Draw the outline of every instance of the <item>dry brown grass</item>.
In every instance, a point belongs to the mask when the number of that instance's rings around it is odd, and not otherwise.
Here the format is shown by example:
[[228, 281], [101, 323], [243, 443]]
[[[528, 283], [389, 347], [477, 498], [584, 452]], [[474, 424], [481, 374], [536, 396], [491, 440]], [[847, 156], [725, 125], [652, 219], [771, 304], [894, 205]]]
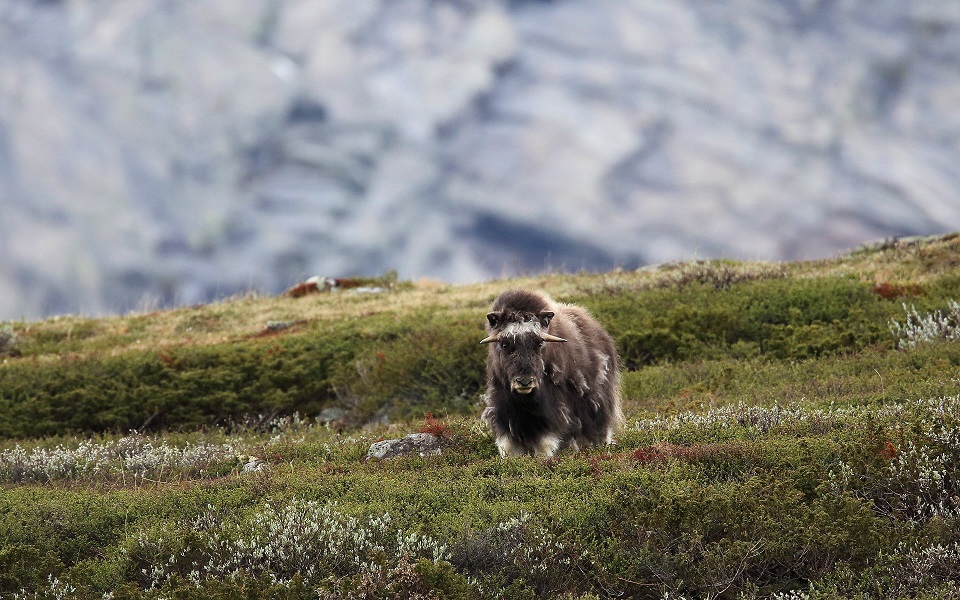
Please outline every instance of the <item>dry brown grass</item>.
[[611, 290], [620, 291], [682, 286], [692, 282], [723, 286], [754, 279], [796, 277], [850, 276], [871, 283], [920, 289], [924, 284], [960, 266], [960, 233], [938, 237], [893, 241], [860, 248], [833, 259], [782, 263], [723, 261], [691, 261], [647, 267], [635, 271], [617, 270], [608, 273], [547, 274], [465, 285], [450, 285], [426, 279], [379, 294], [357, 293], [349, 290], [317, 293], [298, 298], [249, 294], [204, 305], [93, 319], [81, 316], [59, 316], [41, 321], [10, 324], [22, 343], [23, 353], [38, 357], [69, 354], [81, 356], [96, 353], [111, 355], [157, 348], [232, 343], [265, 333], [269, 322], [299, 323], [322, 329], [324, 324], [387, 315], [401, 316], [420, 310], [443, 312], [481, 311], [506, 287], [528, 287], [542, 289], [561, 300]]

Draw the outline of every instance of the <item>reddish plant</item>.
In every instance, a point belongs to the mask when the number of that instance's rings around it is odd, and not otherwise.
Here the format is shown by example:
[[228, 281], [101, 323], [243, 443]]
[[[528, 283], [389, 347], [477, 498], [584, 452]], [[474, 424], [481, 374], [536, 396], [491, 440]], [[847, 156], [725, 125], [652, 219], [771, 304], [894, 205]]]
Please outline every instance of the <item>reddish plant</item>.
[[895, 445], [891, 441], [886, 441], [883, 446], [878, 452], [879, 456], [883, 459], [888, 461], [895, 459], [899, 452]]
[[876, 294], [885, 299], [896, 299], [907, 295], [914, 296], [918, 296], [922, 294], [922, 287], [915, 284], [894, 284], [887, 282], [878, 282], [873, 286], [873, 290]]
[[310, 282], [300, 283], [288, 289], [285, 293], [288, 297], [297, 298], [305, 296], [309, 294], [317, 293], [320, 291], [317, 283], [312, 281]]
[[425, 424], [417, 431], [420, 433], [428, 433], [440, 438], [448, 438], [452, 436], [452, 431], [450, 427], [434, 418], [432, 412], [428, 412], [425, 416]]
[[675, 455], [673, 451], [674, 446], [666, 443], [660, 443], [660, 444], [638, 448], [633, 454], [634, 459], [641, 464], [649, 464], [661, 462]]

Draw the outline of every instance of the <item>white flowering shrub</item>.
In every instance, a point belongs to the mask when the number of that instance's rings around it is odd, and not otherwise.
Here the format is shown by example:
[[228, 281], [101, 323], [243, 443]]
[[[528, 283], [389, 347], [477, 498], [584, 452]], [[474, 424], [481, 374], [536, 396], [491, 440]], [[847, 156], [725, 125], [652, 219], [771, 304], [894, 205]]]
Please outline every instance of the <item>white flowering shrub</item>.
[[58, 481], [100, 476], [120, 479], [126, 483], [139, 484], [149, 481], [160, 481], [182, 476], [195, 477], [218, 471], [225, 464], [232, 464], [236, 459], [240, 442], [186, 444], [182, 447], [171, 446], [165, 441], [158, 444], [154, 439], [134, 433], [115, 441], [98, 442], [91, 440], [83, 441], [75, 447], [58, 446], [51, 448], [38, 447], [27, 451], [18, 445], [11, 449], [0, 451], [0, 481], [13, 483]]
[[836, 493], [852, 492], [856, 495], [872, 499], [879, 511], [891, 517], [922, 521], [933, 517], [952, 518], [960, 517], [960, 395], [919, 401], [905, 404], [900, 419], [892, 419], [888, 424], [891, 440], [880, 452], [881, 466], [871, 465], [854, 466], [847, 462], [841, 462], [828, 474], [828, 482]]
[[919, 314], [914, 305], [908, 306], [904, 302], [903, 307], [906, 314], [906, 321], [902, 323], [895, 320], [889, 321], [889, 327], [899, 348], [912, 348], [918, 344], [941, 340], [955, 340], [960, 339], [960, 303], [950, 300], [946, 310], [939, 310], [923, 315]]
[[429, 536], [402, 531], [395, 527], [389, 514], [361, 519], [340, 512], [335, 505], [300, 499], [295, 499], [279, 505], [269, 502], [239, 519], [224, 515], [212, 507], [189, 524], [179, 524], [174, 531], [143, 531], [137, 534], [126, 548], [125, 553], [147, 589], [158, 589], [175, 577], [184, 578], [199, 585], [208, 580], [243, 576], [266, 577], [276, 584], [290, 584], [296, 576], [315, 585], [331, 576], [343, 577], [384, 569], [383, 560], [424, 559], [435, 562], [449, 558], [447, 547]]
[[890, 501], [891, 509], [912, 519], [923, 520], [936, 516], [947, 518], [960, 516], [960, 396], [932, 399], [914, 403], [911, 408], [917, 412], [909, 427], [898, 433], [904, 442], [898, 447], [886, 471], [888, 486], [893, 494]]
[[894, 555], [894, 558], [886, 569], [892, 577], [890, 579], [896, 582], [893, 596], [899, 597], [908, 595], [914, 590], [930, 587], [932, 583], [955, 581], [960, 580], [960, 545], [956, 542], [948, 545], [938, 544], [927, 546], [906, 547], [902, 544]]
[[774, 593], [770, 597], [771, 600], [810, 600], [810, 596], [809, 592], [798, 590], [791, 590], [789, 591], [783, 591]]
[[840, 565], [823, 579], [812, 583], [808, 597], [812, 600], [832, 600], [836, 598], [881, 598], [893, 600], [901, 599], [905, 600], [918, 598], [945, 599], [957, 598], [960, 587], [960, 546], [957, 542], [941, 543], [926, 543], [901, 541], [865, 570], [852, 568], [848, 565]]
[[858, 417], [863, 411], [857, 408], [814, 409], [801, 406], [785, 407], [776, 404], [772, 407], [749, 406], [741, 402], [734, 405], [719, 407], [702, 412], [685, 412], [670, 416], [638, 420], [632, 429], [639, 433], [659, 437], [686, 433], [692, 436], [703, 437], [713, 433], [735, 430], [746, 430], [758, 436], [774, 431], [785, 430], [822, 433]]
[[[826, 473], [826, 482], [837, 495], [847, 492], [872, 500], [880, 512], [894, 518], [922, 521], [933, 517], [960, 518], [960, 395], [878, 407], [853, 407], [824, 409], [771, 407], [754, 407], [741, 404], [713, 409], [700, 413], [682, 413], [667, 417], [636, 421], [633, 430], [655, 438], [677, 437], [701, 440], [719, 437], [758, 437], [769, 432], [813, 432], [824, 433], [837, 429], [856, 431], [865, 422], [872, 422], [889, 440], [866, 462], [839, 461]], [[863, 439], [864, 444], [878, 441]]]
[[13, 600], [66, 600], [72, 598], [77, 590], [74, 586], [66, 582], [63, 582], [58, 578], [51, 575], [48, 578], [48, 585], [46, 588], [34, 591], [22, 590], [12, 595]]
[[569, 569], [572, 563], [568, 547], [559, 538], [539, 524], [532, 523], [530, 513], [522, 513], [519, 517], [508, 520], [495, 528], [495, 534], [502, 541], [506, 556], [510, 560], [522, 571], [528, 572], [535, 577], [541, 577], [556, 569]]
[[295, 411], [292, 415], [263, 414], [249, 415], [236, 422], [231, 423], [231, 429], [248, 434], [266, 433], [277, 436], [307, 433], [314, 429], [318, 423], [316, 419], [308, 418]]

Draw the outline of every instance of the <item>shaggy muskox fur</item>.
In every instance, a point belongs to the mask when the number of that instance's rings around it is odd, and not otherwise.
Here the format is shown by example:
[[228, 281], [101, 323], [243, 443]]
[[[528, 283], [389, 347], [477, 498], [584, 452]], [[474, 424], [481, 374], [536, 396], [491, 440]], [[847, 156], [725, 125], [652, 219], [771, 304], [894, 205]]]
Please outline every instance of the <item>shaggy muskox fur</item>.
[[620, 402], [619, 359], [614, 341], [584, 308], [555, 302], [543, 293], [524, 290], [512, 290], [503, 293], [495, 301], [487, 318], [489, 335], [481, 343], [488, 344], [486, 408], [481, 415], [491, 428], [501, 456], [524, 454], [551, 456], [560, 449], [569, 446], [576, 450], [582, 445], [610, 444], [623, 419]]

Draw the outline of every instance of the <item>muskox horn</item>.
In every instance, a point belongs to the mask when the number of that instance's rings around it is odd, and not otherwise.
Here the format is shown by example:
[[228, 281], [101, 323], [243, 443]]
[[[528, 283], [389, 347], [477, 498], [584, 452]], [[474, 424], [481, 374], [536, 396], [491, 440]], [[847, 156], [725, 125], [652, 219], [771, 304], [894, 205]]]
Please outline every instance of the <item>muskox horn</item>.
[[487, 344], [499, 341], [499, 333], [496, 333], [481, 340], [480, 344]]
[[545, 332], [540, 334], [541, 339], [547, 342], [567, 342], [568, 340], [555, 336]]

